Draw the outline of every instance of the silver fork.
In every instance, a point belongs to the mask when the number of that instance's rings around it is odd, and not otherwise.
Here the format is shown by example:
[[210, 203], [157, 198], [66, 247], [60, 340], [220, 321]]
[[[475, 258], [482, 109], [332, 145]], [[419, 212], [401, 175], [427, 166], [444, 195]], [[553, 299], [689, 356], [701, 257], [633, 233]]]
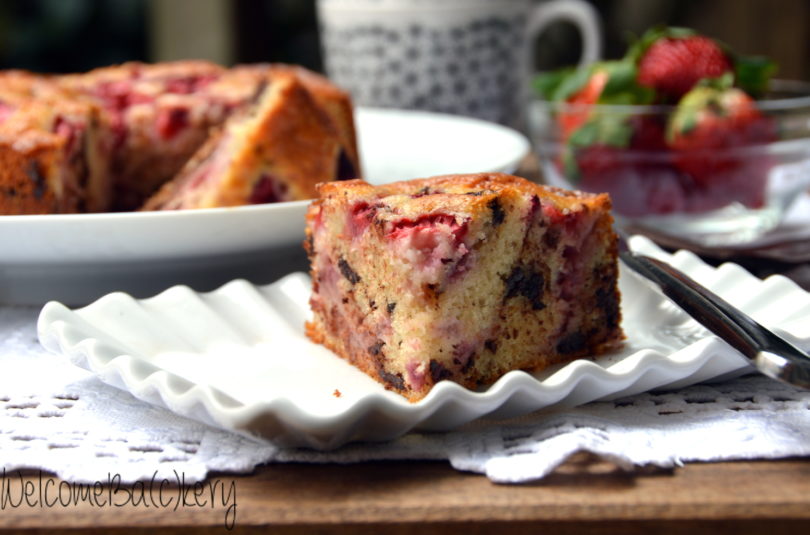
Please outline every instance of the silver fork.
[[757, 322], [747, 315], [679, 270], [666, 263], [651, 257], [631, 251], [622, 235], [619, 236], [619, 257], [626, 266], [656, 284], [666, 296], [696, 320], [745, 356], [761, 372], [769, 377], [810, 390], [810, 355]]

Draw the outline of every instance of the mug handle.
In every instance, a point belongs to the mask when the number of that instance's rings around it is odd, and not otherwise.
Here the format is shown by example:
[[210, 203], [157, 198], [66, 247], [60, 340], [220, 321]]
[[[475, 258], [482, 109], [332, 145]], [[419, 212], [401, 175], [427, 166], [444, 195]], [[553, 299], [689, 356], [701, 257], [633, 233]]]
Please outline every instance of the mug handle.
[[579, 66], [583, 66], [600, 59], [602, 55], [602, 28], [597, 11], [591, 4], [583, 0], [553, 0], [548, 2], [543, 2], [534, 7], [530, 16], [528, 28], [529, 43], [534, 43], [538, 35], [553, 23], [563, 20], [573, 23], [578, 29], [583, 43]]

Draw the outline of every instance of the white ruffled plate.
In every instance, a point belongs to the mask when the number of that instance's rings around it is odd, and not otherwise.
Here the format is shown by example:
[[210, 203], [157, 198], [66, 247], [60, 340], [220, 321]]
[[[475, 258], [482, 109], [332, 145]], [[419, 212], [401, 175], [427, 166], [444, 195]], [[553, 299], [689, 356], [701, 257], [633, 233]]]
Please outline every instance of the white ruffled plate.
[[[470, 391], [449, 382], [440, 382], [424, 400], [411, 404], [305, 337], [302, 326], [308, 314], [309, 277], [298, 272], [261, 288], [239, 279], [207, 294], [176, 286], [150, 299], [136, 300], [123, 293], [111, 294], [82, 309], [71, 310], [54, 301], [46, 305], [39, 316], [39, 339], [46, 349], [67, 355], [76, 364], [93, 372], [104, 381], [131, 392], [134, 396], [184, 415], [231, 430], [292, 445], [329, 449], [355, 440], [390, 440], [413, 429], [448, 430], [482, 416], [509, 417], [557, 405], [572, 405], [664, 387], [676, 387], [749, 370], [746, 360], [713, 336], [635, 275], [623, 269], [620, 279], [626, 343], [621, 351], [594, 360], [582, 359], [540, 373], [510, 372], [484, 391]], [[803, 343], [810, 339], [810, 296], [784, 277], [759, 280], [732, 263], [712, 268], [687, 251], [668, 256], [645, 238], [633, 237], [630, 247], [672, 263], [762, 322]]]

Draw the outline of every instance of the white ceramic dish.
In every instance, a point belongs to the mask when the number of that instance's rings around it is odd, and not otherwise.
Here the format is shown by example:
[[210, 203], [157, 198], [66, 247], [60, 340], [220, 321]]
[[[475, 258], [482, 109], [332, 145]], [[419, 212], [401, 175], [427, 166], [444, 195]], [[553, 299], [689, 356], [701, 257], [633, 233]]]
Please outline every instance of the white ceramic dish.
[[[287, 445], [333, 448], [354, 440], [389, 440], [413, 429], [448, 430], [482, 416], [509, 417], [557, 405], [571, 405], [663, 387], [675, 387], [750, 370], [746, 361], [635, 275], [623, 270], [620, 279], [626, 345], [621, 351], [593, 360], [583, 359], [533, 375], [521, 371], [510, 372], [484, 391], [473, 392], [448, 382], [439, 383], [426, 398], [412, 405], [304, 336], [303, 324], [308, 314], [309, 280], [304, 274], [293, 274], [263, 288], [236, 280], [211, 293], [201, 294], [179, 286], [140, 302], [122, 293], [108, 295], [87, 307], [73, 311], [56, 302], [43, 307], [38, 324], [40, 341], [47, 349], [67, 355], [77, 365], [90, 370], [106, 382], [132, 392], [136, 397], [168, 408], [177, 413], [238, 432], [274, 440]], [[645, 238], [633, 237], [632, 248], [656, 256], [680, 268], [762, 322], [801, 343], [810, 342], [810, 296], [787, 279], [777, 276], [761, 281], [732, 263], [713, 269], [687, 251], [668, 256]]]
[[[196, 211], [30, 216], [0, 216], [0, 303], [40, 304], [53, 299], [81, 305], [115, 290], [146, 296], [180, 283], [199, 289], [211, 289], [240, 276], [260, 283], [269, 282], [294, 269], [303, 269], [301, 246], [304, 236], [304, 217], [307, 201]], [[356, 113], [359, 144], [366, 178], [374, 184], [453, 172], [514, 171], [529, 149], [528, 139], [512, 129], [474, 119], [433, 113], [361, 108]]]

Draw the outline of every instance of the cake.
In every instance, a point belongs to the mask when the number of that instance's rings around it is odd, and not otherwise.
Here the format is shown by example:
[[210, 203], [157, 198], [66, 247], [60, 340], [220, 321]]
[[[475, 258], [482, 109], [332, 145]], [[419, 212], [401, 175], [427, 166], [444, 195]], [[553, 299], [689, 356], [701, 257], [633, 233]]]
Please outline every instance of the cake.
[[[96, 69], [87, 73], [55, 76], [19, 71], [0, 71], [0, 149], [5, 167], [0, 173], [0, 214], [60, 213], [138, 210], [166, 183], [182, 183], [195, 167], [207, 168], [210, 154], [242, 149], [228, 174], [246, 176], [259, 169], [249, 167], [273, 157], [272, 167], [280, 169], [279, 188], [287, 188], [281, 195], [264, 179], [265, 195], [235, 197], [229, 181], [211, 181], [226, 188], [210, 203], [197, 206], [233, 205], [237, 197], [244, 203], [309, 198], [315, 195], [314, 182], [361, 176], [350, 97], [325, 78], [300, 67], [277, 64], [241, 65], [229, 69], [204, 61], [181, 61], [153, 64], [134, 62]], [[275, 112], [264, 116], [280, 123], [252, 123], [243, 110], [254, 108], [259, 94], [268, 97], [276, 94]], [[256, 161], [248, 157], [245, 144], [234, 144], [228, 133], [255, 128], [249, 140], [264, 143], [263, 154]], [[37, 182], [29, 178], [33, 167], [40, 169]], [[175, 202], [176, 207], [195, 207], [195, 202]], [[261, 135], [273, 133], [274, 148]], [[169, 204], [149, 201], [151, 207], [167, 208]], [[295, 85], [296, 91], [280, 91], [280, 87]], [[313, 140], [323, 140], [324, 146], [313, 147]], [[263, 89], [276, 86], [268, 93]]]
[[308, 209], [305, 245], [310, 259], [313, 288], [310, 304], [314, 315], [306, 327], [309, 338], [325, 346], [378, 381], [412, 401], [423, 399], [440, 380], [450, 380], [470, 389], [491, 383], [510, 370], [539, 370], [556, 363], [601, 354], [617, 346], [622, 339], [617, 282], [617, 239], [613, 231], [609, 196], [575, 192], [535, 184], [521, 178], [497, 173], [444, 176], [373, 186], [359, 180], [320, 184], [319, 197]]
[[178, 61], [150, 65], [136, 62], [96, 69], [87, 73], [62, 77], [58, 83], [86, 99], [92, 99], [102, 107], [110, 118], [114, 150], [111, 163], [115, 211], [135, 210], [165, 182], [173, 177], [208, 138], [210, 130], [222, 124], [232, 110], [244, 102], [240, 99], [227, 100], [225, 95], [212, 93], [206, 90], [226, 69], [204, 61]]
[[23, 105], [12, 99], [6, 99], [0, 121], [0, 214], [17, 214], [68, 213], [106, 210], [111, 203], [111, 190], [108, 179], [109, 171], [108, 165], [109, 143], [104, 133], [104, 118], [96, 107], [90, 104], [70, 101], [50, 102], [33, 101]]
[[192, 157], [179, 174], [145, 203], [144, 210], [206, 208], [306, 199], [317, 196], [316, 183], [338, 179], [343, 151], [340, 137], [329, 117], [297, 77], [292, 72], [278, 71], [268, 75], [251, 104], [244, 107], [229, 118], [220, 132], [215, 135]]

